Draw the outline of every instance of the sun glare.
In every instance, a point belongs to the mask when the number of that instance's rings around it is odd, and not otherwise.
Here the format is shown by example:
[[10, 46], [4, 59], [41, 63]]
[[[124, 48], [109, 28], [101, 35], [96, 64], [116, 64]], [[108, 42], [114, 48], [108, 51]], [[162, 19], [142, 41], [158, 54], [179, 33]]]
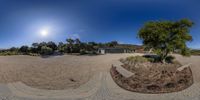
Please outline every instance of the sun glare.
[[41, 30], [40, 34], [42, 35], [40, 36], [44, 36], [43, 37], [48, 35], [48, 30], [44, 30], [46, 29], [42, 30]]

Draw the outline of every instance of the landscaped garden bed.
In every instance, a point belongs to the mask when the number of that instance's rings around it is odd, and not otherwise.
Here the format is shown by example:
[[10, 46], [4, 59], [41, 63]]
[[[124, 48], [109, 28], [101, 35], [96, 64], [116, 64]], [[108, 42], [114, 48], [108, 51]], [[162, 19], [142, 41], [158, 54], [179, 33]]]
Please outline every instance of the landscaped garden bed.
[[126, 77], [124, 76], [116, 70], [116, 67], [112, 67], [111, 70], [111, 77], [112, 75], [114, 81], [121, 87], [127, 90], [135, 92], [146, 93], [164, 93], [175, 92], [183, 90], [187, 88], [193, 84], [193, 78], [192, 73], [190, 67], [186, 67], [181, 70], [176, 70], [182, 66], [182, 65], [176, 61], [173, 60], [172, 62], [168, 63], [153, 62], [152, 59], [147, 58], [139, 56], [135, 56], [137, 57], [129, 57], [125, 59], [123, 59], [119, 60], [123, 63], [122, 67], [127, 70], [133, 73], [135, 73], [130, 77]]

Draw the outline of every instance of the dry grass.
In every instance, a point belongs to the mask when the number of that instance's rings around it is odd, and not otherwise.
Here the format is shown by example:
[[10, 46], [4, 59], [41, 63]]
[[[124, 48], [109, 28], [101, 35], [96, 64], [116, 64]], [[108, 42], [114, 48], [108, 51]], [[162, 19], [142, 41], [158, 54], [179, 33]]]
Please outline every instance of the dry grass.
[[175, 70], [181, 66], [179, 63], [167, 63], [165, 64], [161, 63], [143, 62], [138, 61], [138, 59], [135, 63], [135, 59], [133, 59], [135, 64], [130, 63], [129, 59], [125, 59], [129, 61], [124, 61], [125, 63], [121, 66], [123, 67], [129, 71], [130, 71], [135, 74], [134, 75], [130, 77], [126, 78], [121, 75], [115, 68], [111, 68], [111, 75], [112, 75], [115, 82], [121, 87], [128, 90], [136, 92], [149, 93], [159, 93], [174, 92], [182, 90], [192, 85], [193, 83], [193, 76], [190, 68], [186, 68], [180, 72]]

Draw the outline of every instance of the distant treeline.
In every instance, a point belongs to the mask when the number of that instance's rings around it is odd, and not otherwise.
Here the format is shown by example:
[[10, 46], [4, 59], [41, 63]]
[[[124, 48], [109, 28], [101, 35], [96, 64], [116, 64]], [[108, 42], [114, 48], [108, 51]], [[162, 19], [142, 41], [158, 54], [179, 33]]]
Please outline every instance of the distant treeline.
[[194, 55], [200, 55], [200, 50], [191, 50], [191, 54]]
[[105, 43], [87, 42], [82, 42], [78, 39], [71, 39], [69, 38], [68, 40], [67, 38], [65, 43], [61, 42], [60, 41], [57, 45], [56, 43], [51, 41], [49, 42], [33, 43], [30, 47], [26, 45], [24, 45], [20, 47], [13, 47], [9, 49], [0, 50], [0, 55], [22, 55], [20, 54], [26, 55], [30, 55], [34, 56], [41, 55], [51, 55], [57, 53], [55, 54], [73, 53], [78, 53], [82, 55], [83, 54], [97, 54], [98, 47], [99, 48], [105, 48], [109, 47], [124, 48], [135, 49], [136, 46], [132, 45], [119, 44], [117, 41], [113, 41]]

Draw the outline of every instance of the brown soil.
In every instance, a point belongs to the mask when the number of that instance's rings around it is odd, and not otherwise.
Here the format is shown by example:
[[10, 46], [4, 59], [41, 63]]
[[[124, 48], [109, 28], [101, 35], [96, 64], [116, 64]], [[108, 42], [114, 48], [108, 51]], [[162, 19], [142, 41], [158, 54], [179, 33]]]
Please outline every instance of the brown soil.
[[128, 78], [123, 77], [113, 66], [111, 69], [111, 74], [113, 78], [114, 81], [121, 87], [127, 90], [135, 92], [148, 93], [164, 93], [175, 92], [183, 90], [187, 88], [193, 84], [193, 78], [191, 70], [189, 67], [184, 69], [181, 72], [175, 70], [182, 65], [178, 64], [171, 64], [153, 63], [148, 62], [144, 63], [138, 64], [134, 67], [132, 67], [126, 64], [122, 65], [124, 68], [136, 74]]

